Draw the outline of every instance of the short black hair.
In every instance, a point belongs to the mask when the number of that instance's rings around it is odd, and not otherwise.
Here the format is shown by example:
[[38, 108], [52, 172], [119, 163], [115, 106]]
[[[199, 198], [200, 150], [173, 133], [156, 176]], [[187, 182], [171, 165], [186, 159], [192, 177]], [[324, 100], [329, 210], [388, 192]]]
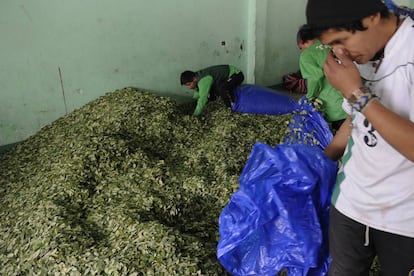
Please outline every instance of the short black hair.
[[192, 82], [194, 77], [196, 76], [196, 73], [192, 71], [187, 70], [183, 72], [182, 71], [180, 78], [181, 85], [183, 85], [189, 82]]
[[299, 29], [297, 33], [297, 44], [301, 43], [299, 42], [305, 43], [309, 41], [317, 38], [317, 37], [310, 26], [307, 24], [303, 24]]

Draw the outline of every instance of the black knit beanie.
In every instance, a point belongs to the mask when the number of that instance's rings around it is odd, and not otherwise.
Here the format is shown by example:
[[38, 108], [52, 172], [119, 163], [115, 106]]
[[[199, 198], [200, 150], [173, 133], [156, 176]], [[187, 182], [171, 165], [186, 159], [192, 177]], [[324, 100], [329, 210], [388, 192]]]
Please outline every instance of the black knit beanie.
[[307, 23], [314, 27], [327, 27], [350, 23], [376, 13], [384, 9], [386, 7], [381, 0], [308, 0], [306, 11]]

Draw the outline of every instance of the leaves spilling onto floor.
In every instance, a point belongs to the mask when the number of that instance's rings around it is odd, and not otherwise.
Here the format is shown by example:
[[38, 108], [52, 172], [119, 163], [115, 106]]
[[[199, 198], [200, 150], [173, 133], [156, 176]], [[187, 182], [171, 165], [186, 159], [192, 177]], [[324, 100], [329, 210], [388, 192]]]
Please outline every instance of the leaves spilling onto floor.
[[254, 143], [260, 141], [274, 146], [283, 140], [291, 115], [275, 116], [234, 113], [219, 103], [210, 103], [200, 118], [192, 117], [193, 103], [179, 103], [170, 98], [159, 96], [135, 88], [125, 88], [105, 95], [43, 128], [36, 134], [0, 156], [0, 275], [43, 275], [47, 274], [74, 275], [222, 275], [226, 273], [216, 258], [216, 248], [218, 240], [218, 216], [238, 186], [238, 178]]

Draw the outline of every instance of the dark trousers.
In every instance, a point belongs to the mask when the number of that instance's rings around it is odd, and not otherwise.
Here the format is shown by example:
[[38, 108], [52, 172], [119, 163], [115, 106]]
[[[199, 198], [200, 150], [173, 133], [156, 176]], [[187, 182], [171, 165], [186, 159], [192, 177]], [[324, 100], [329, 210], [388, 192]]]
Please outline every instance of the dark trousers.
[[217, 93], [222, 99], [224, 103], [227, 107], [231, 107], [231, 103], [236, 101], [234, 91], [244, 80], [244, 76], [242, 72], [238, 72], [240, 73], [234, 74], [224, 83], [218, 88]]
[[371, 265], [377, 254], [381, 270], [381, 275], [388, 276], [412, 276], [408, 273], [414, 270], [414, 238], [397, 235], [371, 228], [368, 228], [368, 234], [366, 233], [367, 227], [349, 218], [338, 211], [335, 207], [331, 206], [330, 215], [329, 238], [329, 248], [332, 259], [329, 270], [329, 276], [368, 276]]

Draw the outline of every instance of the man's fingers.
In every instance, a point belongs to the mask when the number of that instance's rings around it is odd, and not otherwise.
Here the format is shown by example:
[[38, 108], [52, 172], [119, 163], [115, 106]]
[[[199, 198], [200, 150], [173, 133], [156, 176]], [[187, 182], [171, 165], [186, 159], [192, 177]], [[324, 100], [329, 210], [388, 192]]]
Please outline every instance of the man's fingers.
[[337, 48], [339, 49], [336, 49], [335, 53], [337, 57], [341, 62], [340, 64], [346, 64], [344, 65], [352, 64], [353, 62], [349, 56], [349, 53], [345, 50], [341, 48]]

